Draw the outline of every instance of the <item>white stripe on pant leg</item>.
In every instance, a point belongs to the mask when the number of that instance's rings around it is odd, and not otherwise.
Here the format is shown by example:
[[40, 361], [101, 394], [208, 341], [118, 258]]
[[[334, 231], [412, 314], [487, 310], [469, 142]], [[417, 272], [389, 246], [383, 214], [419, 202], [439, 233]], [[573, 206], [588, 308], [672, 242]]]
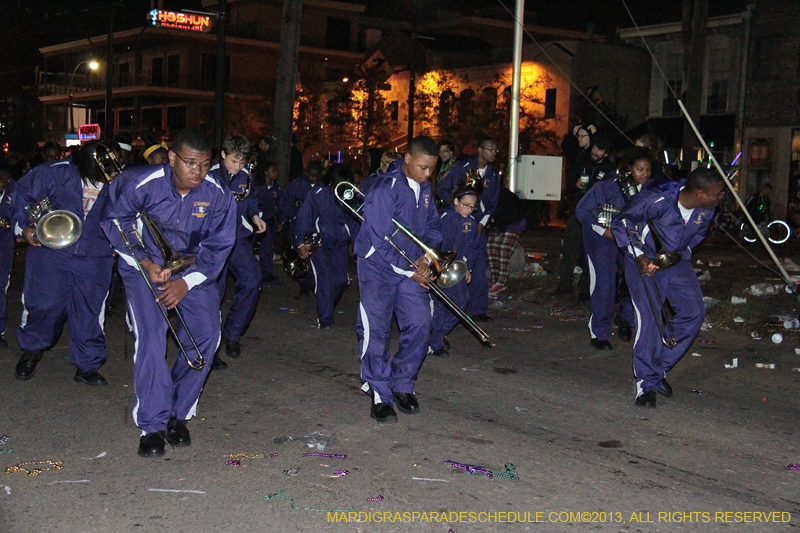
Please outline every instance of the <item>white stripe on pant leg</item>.
[[21, 318], [20, 329], [24, 329], [27, 323], [28, 311], [26, 307], [25, 306], [25, 294], [23, 291], [22, 295], [21, 302], [23, 306], [23, 310]]
[[635, 349], [640, 337], [642, 328], [641, 315], [634, 299], [631, 297], [631, 302], [635, 312], [636, 326], [636, 335], [634, 341], [633, 347], [635, 351]]
[[110, 289], [106, 294], [103, 300], [103, 304], [99, 315], [98, 320], [100, 327], [101, 330], [104, 334], [104, 326], [105, 316], [106, 304], [108, 297], [110, 293]]
[[319, 285], [318, 281], [317, 272], [313, 261], [309, 259], [309, 262], [311, 266], [314, 278], [314, 292], [316, 296], [317, 294], [317, 290]]
[[[134, 349], [133, 360], [134, 368], [137, 360], [139, 344], [138, 327], [133, 309], [129, 304], [127, 314], [130, 318], [132, 325], [132, 330], [134, 337]], [[140, 402], [138, 395], [136, 392], [135, 379], [134, 380], [134, 392], [136, 401], [132, 413], [133, 422], [138, 428], [138, 410]], [[144, 429], [141, 435], [145, 434]]]
[[362, 360], [368, 348], [370, 338], [369, 335], [369, 323], [366, 311], [361, 302], [359, 304], [359, 310], [362, 322], [363, 334], [362, 348], [360, 356]]
[[595, 289], [596, 283], [596, 274], [595, 269], [593, 263], [589, 254], [587, 252], [586, 256], [588, 263], [590, 278], [590, 296], [593, 295]]

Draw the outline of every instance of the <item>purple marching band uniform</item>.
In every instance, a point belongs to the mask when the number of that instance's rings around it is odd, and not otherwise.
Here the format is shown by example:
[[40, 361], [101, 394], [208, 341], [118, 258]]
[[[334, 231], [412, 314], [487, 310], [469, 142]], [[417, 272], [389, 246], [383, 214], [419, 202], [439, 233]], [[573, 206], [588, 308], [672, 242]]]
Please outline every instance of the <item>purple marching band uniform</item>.
[[[261, 272], [259, 263], [253, 252], [252, 239], [254, 232], [252, 220], [255, 215], [259, 215], [258, 200], [251, 188], [251, 193], [246, 199], [236, 202], [236, 241], [226, 264], [218, 278], [220, 300], [224, 299], [228, 271], [234, 277], [234, 298], [222, 328], [222, 338], [236, 344], [246, 332], [256, 312], [261, 286]], [[244, 192], [247, 186], [248, 174], [246, 169], [240, 170], [235, 176], [231, 176], [223, 163], [216, 163], [209, 171], [207, 175], [233, 192]]]
[[310, 191], [297, 214], [292, 243], [295, 247], [301, 245], [307, 234], [317, 232], [321, 239], [321, 246], [309, 257], [317, 302], [318, 327], [331, 326], [334, 322], [334, 309], [340, 300], [349, 284], [348, 271], [348, 262], [349, 246], [358, 232], [358, 226], [354, 218], [345, 212], [334, 195], [331, 187], [321, 184]]
[[[697, 207], [689, 212], [678, 205], [678, 196], [682, 186], [682, 182], [672, 182], [662, 190], [646, 190], [634, 196], [623, 211], [613, 220], [612, 229], [618, 245], [626, 250], [624, 262], [626, 278], [635, 311], [637, 331], [634, 344], [634, 371], [637, 381], [637, 397], [647, 392], [657, 391], [667, 372], [675, 366], [695, 339], [705, 316], [702, 292], [691, 262], [692, 249], [703, 240], [714, 215], [714, 210]], [[671, 268], [656, 271], [653, 277], [642, 275], [651, 293], [655, 292], [652, 285], [655, 281], [662, 298], [669, 301], [675, 311], [675, 317], [670, 321], [677, 345], [670, 349], [663, 344], [645, 293], [635, 256], [643, 252], [652, 260], [658, 252], [646, 221], [651, 220], [667, 252], [682, 252], [682, 260]], [[655, 312], [660, 313], [658, 305]]]
[[255, 183], [253, 192], [256, 198], [259, 214], [266, 225], [266, 229], [264, 233], [256, 235], [256, 241], [260, 242], [259, 255], [259, 261], [261, 269], [261, 279], [262, 283], [274, 277], [273, 257], [274, 253], [274, 229], [276, 221], [281, 220], [280, 216], [279, 205], [282, 194], [282, 190], [278, 184], [273, 182], [272, 186], [268, 187], [263, 183]]
[[[119, 271], [125, 285], [129, 311], [135, 339], [134, 368], [135, 402], [133, 410], [133, 421], [145, 435], [165, 430], [170, 416], [185, 421], [195, 416], [197, 402], [220, 340], [220, 297], [217, 280], [234, 245], [236, 232], [236, 206], [230, 192], [209, 175], [205, 181], [182, 197], [176, 190], [172, 169], [168, 163], [158, 167], [138, 167], [125, 172], [113, 181], [102, 223], [104, 229], [120, 257]], [[151, 255], [137, 245], [135, 249], [139, 262], [146, 257], [163, 268], [163, 260], [149, 231], [142, 231], [142, 223], [136, 217], [143, 211], [153, 218], [175, 250], [181, 255], [196, 255], [196, 261], [185, 270], [170, 279], [182, 277], [190, 289], [178, 306], [207, 364], [199, 371], [190, 368], [185, 358], [179, 355], [171, 371], [165, 358], [167, 346], [167, 324], [160, 312], [113, 220], [118, 219], [123, 229], [130, 230], [135, 222]], [[197, 356], [185, 331], [179, 326], [178, 335], [189, 356], [197, 360]]]
[[97, 369], [106, 362], [104, 329], [105, 303], [110, 286], [113, 257], [111, 245], [100, 227], [101, 214], [108, 194], [108, 187], [101, 183], [99, 192], [89, 186], [85, 194], [84, 184], [78, 167], [69, 159], [39, 165], [19, 180], [13, 200], [13, 228], [16, 235], [21, 236], [24, 229], [30, 226], [25, 208], [47, 197], [51, 200], [54, 210], [68, 210], [83, 219], [83, 229], [79, 240], [67, 248], [28, 247], [27, 251], [22, 301], [23, 309], [21, 324], [17, 331], [17, 342], [24, 352], [48, 351], [58, 341], [66, 321], [70, 332], [70, 362], [82, 373]]
[[[621, 209], [626, 205], [618, 180], [615, 178], [598, 181], [583, 197], [577, 205], [575, 212], [576, 218], [582, 224], [583, 241], [587, 259], [590, 279], [591, 310], [592, 314], [588, 324], [592, 339], [609, 340], [616, 307], [616, 282], [617, 264], [622, 264], [623, 254], [615, 241], [602, 236], [606, 229], [597, 223], [596, 210], [605, 204]], [[620, 318], [631, 325], [634, 320], [630, 298], [624, 297], [620, 303]]]
[[[487, 235], [485, 229], [478, 237], [478, 253], [471, 269], [472, 277], [471, 282], [468, 286], [469, 294], [468, 314], [476, 316], [486, 314], [488, 310], [488, 279], [486, 273], [488, 264], [487, 253]], [[497, 205], [501, 186], [499, 177], [492, 164], [488, 162], [482, 177], [484, 187], [477, 210], [473, 214], [474, 218], [485, 227], [493, 214]], [[451, 170], [443, 179], [437, 191], [438, 196], [444, 203], [451, 203], [453, 196], [453, 189], [458, 185], [466, 181], [466, 174], [469, 169], [478, 169], [478, 156], [475, 155], [462, 162], [455, 163]]]
[[[388, 235], [414, 261], [424, 253], [411, 239], [398, 231], [391, 218], [397, 220], [427, 245], [438, 248], [442, 239], [439, 229], [439, 219], [429, 182], [417, 184], [404, 175], [400, 160], [391, 164], [385, 173], [376, 180], [365, 200], [363, 222], [355, 242], [360, 294], [360, 300], [357, 330], [360, 345], [362, 389], [367, 392], [372, 388], [373, 404], [393, 403], [393, 393], [413, 393], [415, 381], [428, 349], [433, 305], [427, 290], [410, 278], [416, 271], [384, 238]], [[399, 349], [392, 359], [388, 353], [393, 313], [397, 319], [400, 331]]]
[[290, 235], [295, 235], [294, 222], [300, 207], [310, 191], [314, 188], [309, 179], [303, 174], [288, 183], [280, 198], [279, 205], [280, 222], [289, 224]]
[[[478, 223], [472, 216], [462, 217], [456, 210], [452, 203], [444, 209], [439, 221], [440, 229], [443, 238], [441, 246], [443, 250], [448, 251], [457, 250], [456, 259], [464, 260], [471, 270], [479, 253], [479, 244], [477, 232]], [[443, 348], [444, 337], [454, 329], [459, 321], [458, 317], [451, 311], [437, 298], [432, 298], [434, 305], [434, 311], [431, 336], [429, 344], [432, 352]], [[466, 309], [469, 297], [466, 280], [462, 280], [454, 287], [442, 289], [462, 310]]]
[[13, 219], [13, 205], [12, 200], [16, 192], [16, 182], [10, 179], [4, 190], [0, 195], [0, 218], [8, 223], [10, 227], [6, 228], [0, 227], [0, 281], [3, 285], [0, 294], [0, 339], [6, 333], [7, 327], [7, 291], [9, 284], [13, 261], [15, 241], [14, 232], [11, 223]]

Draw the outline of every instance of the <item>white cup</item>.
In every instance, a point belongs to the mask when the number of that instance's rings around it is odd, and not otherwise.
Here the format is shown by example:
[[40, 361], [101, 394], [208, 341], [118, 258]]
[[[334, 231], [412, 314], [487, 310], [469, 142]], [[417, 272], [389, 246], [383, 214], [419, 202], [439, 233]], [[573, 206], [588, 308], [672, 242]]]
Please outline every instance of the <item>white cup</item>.
[[783, 340], [783, 338], [782, 334], [778, 333], [776, 333], [772, 335], [772, 342], [776, 344], [780, 344]]
[[796, 318], [795, 318], [788, 320], [784, 321], [784, 328], [787, 329], [796, 329], [800, 328], [800, 321]]

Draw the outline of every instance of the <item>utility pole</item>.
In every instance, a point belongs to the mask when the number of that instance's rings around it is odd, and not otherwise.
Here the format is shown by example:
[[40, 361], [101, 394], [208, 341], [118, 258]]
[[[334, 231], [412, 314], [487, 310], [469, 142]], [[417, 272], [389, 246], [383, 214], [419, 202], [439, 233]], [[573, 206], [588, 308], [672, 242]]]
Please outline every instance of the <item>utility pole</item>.
[[298, 63], [302, 6], [302, 0], [284, 0], [280, 42], [280, 51], [278, 63], [274, 110], [272, 155], [277, 167], [279, 184], [284, 187], [290, 178], [289, 174], [295, 93]]
[[114, 126], [112, 102], [113, 76], [114, 71], [113, 40], [113, 25], [116, 7], [112, 7], [108, 12], [107, 56], [106, 57], [106, 85], [105, 108], [105, 122], [103, 128], [103, 138], [111, 142], [114, 138], [114, 134], [113, 130]]
[[[683, 0], [684, 73], [685, 87], [683, 100], [688, 113], [696, 123], [700, 124], [700, 116], [702, 109], [702, 95], [707, 23], [708, 19], [708, 0]], [[692, 162], [699, 146], [689, 122], [685, 120], [683, 138], [683, 160], [681, 164], [683, 170], [690, 171]]]
[[222, 144], [222, 138], [224, 115], [224, 96], [227, 84], [226, 74], [227, 74], [225, 55], [226, 12], [227, 4], [227, 0], [219, 0], [218, 4], [217, 25], [217, 36], [215, 90], [215, 124], [214, 143], [215, 147], [220, 148]]
[[416, 86], [416, 47], [417, 39], [416, 28], [417, 24], [416, 15], [416, 0], [411, 0], [411, 22], [412, 26], [411, 35], [411, 55], [409, 73], [410, 77], [409, 80], [408, 109], [407, 143], [410, 143], [414, 135], [415, 90]]
[[519, 152], [519, 120], [521, 81], [522, 46], [524, 23], [524, 0], [516, 0], [516, 7], [514, 37], [512, 85], [510, 108], [511, 112], [509, 124], [510, 129], [508, 150], [509, 156], [506, 173], [508, 189], [516, 194], [516, 184], [517, 164]]

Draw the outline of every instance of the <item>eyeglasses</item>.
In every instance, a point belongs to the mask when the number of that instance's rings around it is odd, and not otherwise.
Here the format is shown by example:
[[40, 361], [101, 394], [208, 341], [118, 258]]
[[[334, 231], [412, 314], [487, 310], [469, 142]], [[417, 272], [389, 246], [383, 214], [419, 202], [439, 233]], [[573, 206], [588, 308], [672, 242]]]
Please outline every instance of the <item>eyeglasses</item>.
[[499, 153], [500, 150], [498, 148], [494, 147], [495, 148], [489, 147], [491, 148], [481, 148], [482, 150], [497, 153]]
[[467, 209], [468, 210], [473, 211], [477, 209], [478, 207], [477, 205], [473, 205], [461, 202], [459, 202], [461, 206]]
[[185, 166], [188, 170], [192, 171], [199, 168], [203, 172], [208, 172], [211, 166], [211, 161], [206, 161], [202, 163], [198, 163], [193, 161], [186, 161], [178, 152], [174, 152], [179, 159], [183, 162]]

